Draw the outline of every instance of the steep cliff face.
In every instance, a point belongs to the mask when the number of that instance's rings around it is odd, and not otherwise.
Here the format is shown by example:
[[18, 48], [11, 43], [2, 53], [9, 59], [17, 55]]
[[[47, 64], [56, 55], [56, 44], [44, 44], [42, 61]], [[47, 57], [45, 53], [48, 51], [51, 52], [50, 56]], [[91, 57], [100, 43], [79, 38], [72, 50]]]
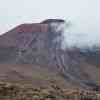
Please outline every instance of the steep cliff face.
[[[65, 27], [66, 23], [64, 20], [56, 19], [49, 19], [37, 24], [23, 24], [6, 33], [0, 37], [0, 63], [3, 64], [31, 64], [35, 65], [40, 66], [41, 70], [43, 68], [47, 68], [50, 72], [53, 71], [57, 72], [67, 80], [70, 80], [78, 84], [83, 87], [89, 87], [89, 85], [94, 84], [91, 86], [98, 87], [100, 86], [95, 83], [97, 82], [95, 81], [100, 80], [96, 78], [99, 76], [100, 70], [99, 64], [97, 64], [95, 58], [99, 59], [100, 57], [100, 55], [99, 55], [94, 52], [89, 52], [91, 51], [85, 52], [84, 53], [81, 49], [75, 48], [70, 48], [62, 49], [62, 46], [63, 34], [62, 34]], [[96, 63], [91, 63], [94, 61]], [[0, 67], [0, 68], [2, 71], [2, 67]], [[95, 72], [97, 73], [95, 76]]]

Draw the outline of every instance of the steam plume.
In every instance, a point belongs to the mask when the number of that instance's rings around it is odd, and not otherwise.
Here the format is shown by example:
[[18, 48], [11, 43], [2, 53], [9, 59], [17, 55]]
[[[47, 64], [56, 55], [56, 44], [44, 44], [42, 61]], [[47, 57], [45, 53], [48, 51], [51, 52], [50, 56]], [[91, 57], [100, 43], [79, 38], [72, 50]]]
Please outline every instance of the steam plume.
[[58, 43], [59, 44], [60, 44], [61, 49], [65, 50], [67, 48], [77, 47], [78, 48], [83, 48], [85, 47], [92, 48], [94, 45], [99, 46], [99, 44], [100, 42], [96, 41], [97, 36], [96, 38], [95, 34], [85, 33], [80, 32], [80, 29], [79, 29], [74, 26], [69, 22], [65, 21], [61, 22], [56, 22], [58, 21], [51, 23], [51, 26], [53, 30], [57, 36], [54, 40], [54, 42]]

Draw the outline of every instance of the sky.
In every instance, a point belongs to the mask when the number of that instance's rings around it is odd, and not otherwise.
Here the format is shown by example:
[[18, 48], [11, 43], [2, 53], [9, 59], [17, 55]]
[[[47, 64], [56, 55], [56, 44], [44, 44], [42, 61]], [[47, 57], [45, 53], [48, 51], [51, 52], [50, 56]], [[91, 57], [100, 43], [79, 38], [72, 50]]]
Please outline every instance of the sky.
[[[71, 22], [72, 24], [72, 28], [69, 29], [71, 35], [72, 33], [73, 35], [74, 32], [75, 36], [79, 35], [77, 36], [83, 39], [83, 40], [85, 39], [90, 42], [94, 42], [95, 41], [98, 43], [100, 36], [100, 12], [99, 14], [100, 6], [100, 0], [0, 0], [0, 34], [2, 34], [6, 32], [11, 29], [17, 25], [24, 23], [30, 23], [39, 22], [45, 19], [52, 18], [61, 18]], [[70, 37], [73, 39], [75, 38]], [[82, 37], [86, 36], [85, 37], [85, 38]], [[87, 37], [89, 38], [86, 38]]]

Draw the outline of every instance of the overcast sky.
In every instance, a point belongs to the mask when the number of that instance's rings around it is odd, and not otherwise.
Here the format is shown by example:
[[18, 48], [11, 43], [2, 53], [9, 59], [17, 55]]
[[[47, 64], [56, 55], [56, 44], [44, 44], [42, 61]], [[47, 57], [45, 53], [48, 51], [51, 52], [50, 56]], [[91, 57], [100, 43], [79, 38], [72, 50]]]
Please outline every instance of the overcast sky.
[[73, 25], [73, 31], [78, 34], [78, 33], [91, 34], [92, 37], [96, 36], [95, 37], [95, 41], [97, 37], [99, 41], [100, 35], [100, 0], [0, 0], [0, 32], [1, 34], [9, 30], [19, 24], [24, 23], [30, 23], [39, 22], [47, 18], [62, 18], [68, 20], [70, 20]]

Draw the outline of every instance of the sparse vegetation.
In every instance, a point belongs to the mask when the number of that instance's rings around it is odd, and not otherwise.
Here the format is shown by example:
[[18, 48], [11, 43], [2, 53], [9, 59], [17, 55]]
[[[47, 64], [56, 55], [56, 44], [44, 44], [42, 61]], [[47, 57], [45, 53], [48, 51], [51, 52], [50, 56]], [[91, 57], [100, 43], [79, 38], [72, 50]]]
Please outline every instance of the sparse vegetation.
[[33, 88], [32, 86], [17, 84], [9, 83], [1, 82], [0, 85], [0, 100], [100, 100], [100, 92], [92, 91], [87, 91], [76, 89], [63, 89], [55, 84], [52, 84], [51, 86], [47, 88], [41, 87], [37, 88]]

